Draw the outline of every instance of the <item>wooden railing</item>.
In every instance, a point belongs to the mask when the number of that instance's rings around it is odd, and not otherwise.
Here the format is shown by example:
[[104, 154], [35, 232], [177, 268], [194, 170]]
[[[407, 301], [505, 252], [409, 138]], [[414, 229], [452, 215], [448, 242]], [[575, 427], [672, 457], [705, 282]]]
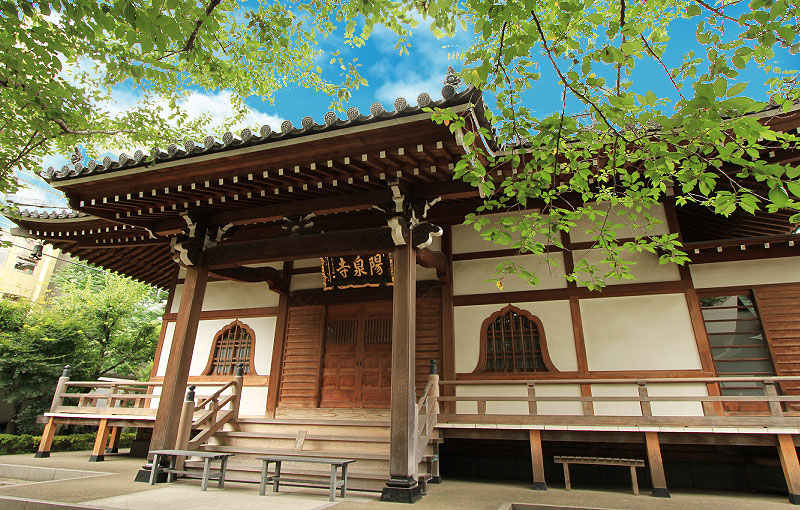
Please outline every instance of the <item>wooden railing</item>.
[[[211, 395], [200, 399], [198, 403], [191, 408], [191, 430], [201, 429], [194, 436], [189, 438], [185, 448], [181, 446], [178, 448], [196, 450], [210, 437], [227, 423], [237, 418], [239, 410], [243, 380], [241, 365], [237, 370], [233, 380], [220, 388]], [[222, 393], [231, 387], [231, 393], [226, 396]], [[190, 385], [190, 392], [193, 398], [194, 387]], [[227, 405], [229, 409], [224, 409]]]
[[[460, 387], [475, 386], [497, 387], [502, 386], [523, 386], [527, 388], [527, 396], [508, 396], [492, 395], [490, 390], [483, 391], [488, 395], [438, 396], [440, 402], [453, 402], [456, 409], [438, 416], [439, 423], [476, 423], [570, 425], [629, 425], [766, 427], [771, 426], [800, 426], [800, 414], [791, 407], [800, 407], [800, 395], [778, 395], [781, 383], [800, 383], [800, 376], [779, 377], [660, 378], [636, 379], [513, 380], [497, 380], [441, 381], [439, 385]], [[707, 393], [720, 393], [705, 391], [709, 388], [719, 388], [719, 383], [748, 383], [761, 390], [762, 395], [725, 395], [713, 394], [699, 395], [671, 394], [666, 388], [695, 383]], [[591, 385], [624, 385], [636, 387], [636, 395], [579, 395], [557, 394], [559, 389], [591, 388]], [[668, 413], [654, 414], [652, 403], [699, 404], [691, 411], [672, 408]], [[519, 407], [512, 412], [487, 412], [487, 403], [527, 403], [527, 412]], [[596, 413], [593, 407], [610, 403], [638, 403], [635, 415], [630, 407], [624, 413], [605, 408], [602, 413]], [[575, 413], [557, 412], [543, 408], [545, 403], [575, 403]], [[751, 406], [750, 411], [726, 412], [726, 404]], [[475, 412], [467, 412], [458, 403], [475, 403]], [[654, 385], [658, 385], [660, 395], [650, 395]], [[547, 396], [536, 391], [547, 388]]]
[[[156, 409], [151, 407], [151, 401], [159, 396], [151, 392], [156, 387], [160, 387], [161, 383], [129, 381], [70, 381], [69, 376], [69, 367], [65, 367], [64, 371], [59, 379], [50, 408], [50, 413], [60, 413], [82, 415], [94, 414], [111, 416], [116, 415], [124, 415], [130, 417], [144, 417], [155, 416]], [[87, 392], [74, 391], [78, 388], [87, 389]]]
[[431, 362], [431, 367], [427, 384], [422, 394], [415, 405], [416, 442], [415, 446], [416, 466], [421, 462], [428, 444], [436, 427], [439, 410], [439, 377], [435, 358]]

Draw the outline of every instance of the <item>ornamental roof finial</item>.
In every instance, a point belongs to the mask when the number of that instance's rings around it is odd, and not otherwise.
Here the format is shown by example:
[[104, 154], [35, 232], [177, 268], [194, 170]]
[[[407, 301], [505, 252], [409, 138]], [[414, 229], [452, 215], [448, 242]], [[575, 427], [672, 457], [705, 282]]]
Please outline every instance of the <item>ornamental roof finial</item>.
[[83, 157], [77, 145], [75, 148], [74, 152], [70, 157], [70, 161], [74, 164], [80, 163], [83, 159]]
[[456, 75], [453, 67], [448, 65], [448, 70], [444, 80], [443, 81], [444, 84], [454, 86], [452, 87], [457, 88], [462, 84], [462, 79]]

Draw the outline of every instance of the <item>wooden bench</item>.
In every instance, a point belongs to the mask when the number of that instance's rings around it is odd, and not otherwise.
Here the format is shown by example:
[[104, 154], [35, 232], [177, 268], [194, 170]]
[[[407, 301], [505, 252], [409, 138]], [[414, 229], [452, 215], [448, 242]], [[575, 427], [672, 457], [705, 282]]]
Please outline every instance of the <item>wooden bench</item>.
[[[341, 498], [346, 498], [347, 474], [348, 465], [356, 461], [352, 459], [312, 457], [286, 455], [272, 455], [256, 458], [262, 461], [261, 478], [259, 494], [265, 495], [267, 482], [273, 482], [273, 492], [278, 492], [280, 484], [322, 487], [330, 487], [330, 501], [335, 501], [336, 488], [341, 488]], [[281, 463], [285, 462], [302, 462], [320, 464], [330, 464], [331, 470], [329, 484], [302, 478], [289, 478], [281, 476]], [[274, 475], [268, 477], [268, 469], [270, 463], [275, 463]], [[342, 480], [337, 482], [337, 472], [340, 467], [342, 471]]]
[[[188, 475], [193, 474], [192, 472], [175, 468], [178, 457], [199, 457], [204, 459], [204, 465], [201, 486], [201, 491], [206, 491], [209, 479], [218, 479], [218, 488], [224, 488], [224, 483], [227, 465], [227, 459], [234, 455], [231, 453], [210, 452], [187, 450], [152, 450], [153, 460], [149, 481], [150, 485], [155, 485], [159, 471], [167, 473], [167, 481], [170, 482], [175, 479], [175, 475], [179, 474]], [[220, 460], [220, 469], [215, 473], [211, 473], [211, 462], [215, 460]], [[169, 460], [169, 468], [160, 468], [160, 460], [165, 457]]]
[[571, 489], [571, 485], [569, 471], [569, 464], [611, 465], [614, 466], [625, 466], [630, 467], [632, 487], [634, 495], [639, 495], [636, 467], [645, 467], [644, 461], [640, 459], [606, 458], [597, 457], [555, 456], [554, 462], [563, 464], [566, 491]]

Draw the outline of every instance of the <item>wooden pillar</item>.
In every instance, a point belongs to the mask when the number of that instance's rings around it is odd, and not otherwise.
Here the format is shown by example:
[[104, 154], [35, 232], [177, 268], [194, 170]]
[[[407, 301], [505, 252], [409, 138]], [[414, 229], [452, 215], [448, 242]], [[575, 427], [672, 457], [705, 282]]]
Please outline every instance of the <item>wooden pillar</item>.
[[777, 437], [778, 442], [777, 446], [780, 459], [788, 490], [789, 502], [793, 504], [800, 504], [800, 464], [798, 461], [797, 453], [792, 435], [790, 434], [778, 434]]
[[44, 429], [38, 450], [35, 454], [35, 458], [46, 458], [50, 456], [50, 450], [55, 432], [56, 425], [54, 417], [50, 417]]
[[529, 432], [533, 477], [533, 490], [546, 490], [546, 486], [544, 466], [544, 460], [541, 439], [541, 431], [532, 429]]
[[[442, 376], [445, 381], [455, 381], [455, 356], [453, 286], [452, 241], [452, 230], [450, 226], [445, 226], [442, 238], [442, 250], [446, 257], [450, 273], [450, 278], [442, 284]], [[455, 385], [446, 385], [443, 389], [444, 396], [455, 396]], [[455, 402], [444, 402], [444, 409], [445, 413], [455, 413]]]
[[89, 459], [89, 462], [99, 462], [104, 460], [104, 452], [108, 441], [110, 429], [107, 419], [101, 419], [100, 421], [92, 454]]
[[[272, 354], [271, 367], [269, 376], [266, 415], [274, 418], [278, 402], [284, 349], [286, 340], [286, 330], [288, 322], [289, 302], [289, 296], [285, 294], [281, 294], [279, 298], [278, 308]], [[286, 261], [283, 265], [283, 276], [291, 289], [291, 278], [293, 267], [293, 261]]]
[[645, 436], [648, 459], [648, 464], [650, 472], [652, 484], [652, 495], [655, 497], [662, 497], [669, 498], [670, 496], [666, 483], [661, 454], [659, 441], [657, 432], [645, 432]]
[[416, 283], [416, 256], [414, 248], [406, 244], [394, 248], [394, 269], [392, 339], [390, 462], [390, 477], [382, 491], [381, 501], [413, 503], [421, 498], [421, 489], [416, 478], [417, 470], [416, 454], [415, 375]]
[[175, 444], [193, 350], [208, 277], [208, 270], [198, 264], [186, 267], [186, 274], [174, 332], [154, 426], [150, 449], [173, 449]]
[[122, 427], [114, 426], [116, 427], [112, 427], [109, 436], [108, 445], [104, 453], [118, 453]]

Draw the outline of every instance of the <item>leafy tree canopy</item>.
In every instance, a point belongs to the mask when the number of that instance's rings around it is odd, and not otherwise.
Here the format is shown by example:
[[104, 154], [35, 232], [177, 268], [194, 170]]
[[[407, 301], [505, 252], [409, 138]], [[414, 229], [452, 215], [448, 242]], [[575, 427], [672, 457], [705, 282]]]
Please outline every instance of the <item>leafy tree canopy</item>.
[[65, 365], [71, 365], [71, 378], [78, 380], [91, 380], [110, 375], [132, 375], [142, 379], [149, 376], [160, 329], [165, 293], [131, 279], [81, 266], [68, 265], [55, 275], [56, 287], [54, 294], [43, 303], [16, 302], [0, 299], [0, 395], [13, 406], [14, 416], [6, 432], [35, 430], [35, 417], [49, 405], [57, 379]]
[[[347, 44], [360, 47], [378, 25], [397, 33], [399, 51], [406, 50], [410, 31], [422, 18], [435, 35], [451, 35], [459, 28], [474, 31], [475, 42], [463, 55], [462, 78], [495, 99], [489, 119], [504, 150], [490, 153], [479, 140], [490, 132], [449, 112], [436, 112], [435, 119], [448, 124], [473, 150], [457, 165], [457, 176], [479, 187], [487, 200], [479, 213], [538, 207], [496, 222], [480, 214], [467, 218], [488, 238], [530, 253], [543, 253], [547, 244], [561, 245], [560, 233], [588, 220], [603, 261], [591, 264], [581, 257], [571, 278], [597, 289], [610, 277], [630, 277], [623, 255], [626, 250], [658, 252], [663, 262], [686, 262], [675, 235], [649, 236], [652, 205], [673, 191], [677, 205], [694, 202], [723, 215], [744, 211], [800, 210], [800, 167], [773, 163], [763, 157], [767, 150], [796, 148], [797, 135], [773, 132], [754, 115], [768, 105], [742, 95], [746, 86], [739, 73], [748, 66], [762, 69], [776, 105], [786, 112], [798, 99], [797, 72], [772, 65], [776, 50], [798, 51], [798, 0], [684, 0], [525, 0], [499, 3], [495, 0], [353, 1], [264, 0], [238, 5], [232, 1], [208, 0], [200, 3], [91, 0], [64, 2], [1, 0], [0, 5], [0, 132], [2, 189], [13, 186], [7, 172], [19, 166], [35, 167], [37, 158], [56, 149], [65, 153], [77, 140], [89, 147], [166, 142], [198, 135], [203, 122], [170, 124], [170, 115], [186, 121], [176, 102], [190, 86], [230, 88], [239, 106], [250, 93], [266, 96], [289, 81], [326, 91], [338, 107], [348, 98], [348, 90], [363, 83], [354, 62], [329, 54], [343, 71], [337, 84], [326, 80], [314, 62], [320, 37], [343, 33]], [[142, 107], [116, 115], [99, 106], [124, 79], [147, 91]], [[697, 47], [676, 65], [663, 60], [675, 23], [693, 23]], [[561, 110], [541, 115], [531, 103], [531, 92], [543, 76], [555, 76], [560, 88]], [[642, 233], [632, 242], [619, 244], [617, 234], [626, 222]], [[536, 284], [534, 272], [506, 264], [500, 274], [514, 273]], [[515, 175], [501, 179], [492, 171], [503, 166], [516, 168]], [[658, 94], [654, 82], [667, 83], [673, 92]], [[657, 71], [641, 75], [636, 71], [649, 65]]]

